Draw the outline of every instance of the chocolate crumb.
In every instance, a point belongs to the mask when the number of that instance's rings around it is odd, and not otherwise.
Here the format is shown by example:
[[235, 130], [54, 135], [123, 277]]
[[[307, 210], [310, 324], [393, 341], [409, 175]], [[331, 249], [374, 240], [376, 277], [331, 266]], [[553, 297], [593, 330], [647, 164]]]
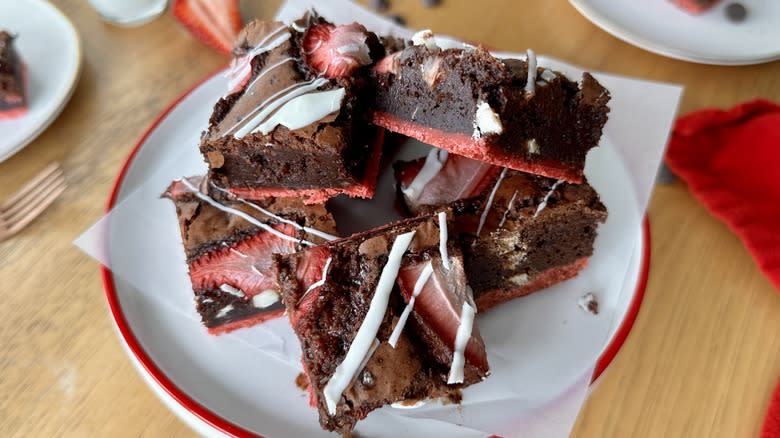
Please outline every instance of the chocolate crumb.
[[389, 8], [389, 4], [388, 0], [370, 0], [368, 4], [370, 8], [376, 11], [382, 12], [387, 10]]
[[595, 296], [592, 292], [588, 292], [579, 299], [578, 303], [581, 308], [586, 311], [594, 315], [598, 315], [598, 302]]
[[397, 24], [402, 26], [406, 25], [406, 20], [402, 17], [399, 15], [391, 15], [387, 18], [389, 18]]
[[295, 383], [298, 388], [305, 391], [308, 390], [308, 381], [304, 373], [299, 373], [295, 380]]
[[462, 393], [460, 389], [456, 389], [446, 396], [445, 396], [440, 399], [442, 405], [455, 404], [460, 404], [462, 400]]
[[733, 22], [740, 22], [744, 21], [747, 15], [747, 9], [743, 4], [735, 2], [728, 5], [725, 9], [726, 15], [729, 20]]
[[676, 176], [666, 164], [662, 163], [659, 169], [657, 176], [657, 182], [663, 184], [670, 184], [676, 181]]

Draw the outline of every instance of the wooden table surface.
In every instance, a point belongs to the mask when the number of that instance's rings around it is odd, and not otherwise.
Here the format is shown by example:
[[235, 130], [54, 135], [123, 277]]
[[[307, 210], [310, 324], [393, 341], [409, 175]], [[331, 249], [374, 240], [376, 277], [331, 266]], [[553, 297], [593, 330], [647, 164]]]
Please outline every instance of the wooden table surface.
[[[169, 103], [195, 82], [227, 60], [198, 44], [168, 14], [144, 27], [125, 29], [103, 24], [83, 0], [54, 1], [69, 16], [83, 37], [84, 63], [80, 82], [67, 108], [45, 132], [21, 152], [0, 165], [0, 200], [51, 161], [62, 162], [69, 185], [63, 197], [22, 233], [0, 245], [0, 436], [191, 436], [193, 432], [164, 407], [136, 373], [120, 345], [107, 310], [97, 264], [74, 247], [70, 242], [100, 217], [116, 174], [141, 133]], [[656, 188], [649, 210], [652, 233], [652, 262], [646, 296], [632, 333], [582, 410], [572, 435], [580, 437], [756, 437], [759, 431], [771, 391], [780, 374], [780, 297], [760, 273], [739, 240], [695, 201], [682, 182]], [[686, 85], [681, 113], [707, 107], [727, 107], [759, 95], [780, 101], [780, 62], [744, 67], [706, 66], [668, 59], [641, 50], [610, 36], [579, 15], [565, 0], [539, 2], [446, 0], [440, 8], [424, 9], [418, 0], [391, 0], [392, 12], [404, 16], [411, 27], [433, 29], [500, 49], [522, 51], [528, 48], [592, 69]], [[278, 1], [258, 1], [247, 6], [259, 17], [271, 17]]]

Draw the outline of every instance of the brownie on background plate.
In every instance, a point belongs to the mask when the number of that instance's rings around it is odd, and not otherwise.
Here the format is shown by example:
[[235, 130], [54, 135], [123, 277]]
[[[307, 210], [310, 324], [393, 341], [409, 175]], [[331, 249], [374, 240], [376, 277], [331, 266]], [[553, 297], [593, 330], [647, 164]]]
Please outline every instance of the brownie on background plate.
[[25, 71], [25, 67], [14, 46], [14, 39], [16, 38], [6, 31], [0, 29], [0, 119], [4, 119], [18, 117], [26, 112]]

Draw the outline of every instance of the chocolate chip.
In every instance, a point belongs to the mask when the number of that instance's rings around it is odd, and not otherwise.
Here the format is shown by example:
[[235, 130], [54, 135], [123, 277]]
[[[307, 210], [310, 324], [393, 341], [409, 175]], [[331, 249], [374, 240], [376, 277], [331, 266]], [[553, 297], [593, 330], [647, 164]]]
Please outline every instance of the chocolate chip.
[[370, 0], [369, 3], [369, 7], [374, 10], [377, 11], [381, 12], [385, 11], [389, 8], [389, 4], [388, 0]]
[[672, 183], [676, 180], [676, 176], [666, 164], [662, 163], [657, 176], [657, 182], [661, 184], [668, 184]]
[[441, 1], [442, 0], [421, 0], [421, 2], [425, 7], [430, 8], [435, 7], [440, 5]]
[[747, 10], [743, 4], [734, 2], [728, 5], [725, 9], [726, 15], [729, 20], [735, 22], [740, 22], [744, 21], [747, 15]]
[[398, 15], [392, 15], [387, 18], [389, 18], [397, 24], [402, 26], [406, 24], [406, 20], [402, 17]]

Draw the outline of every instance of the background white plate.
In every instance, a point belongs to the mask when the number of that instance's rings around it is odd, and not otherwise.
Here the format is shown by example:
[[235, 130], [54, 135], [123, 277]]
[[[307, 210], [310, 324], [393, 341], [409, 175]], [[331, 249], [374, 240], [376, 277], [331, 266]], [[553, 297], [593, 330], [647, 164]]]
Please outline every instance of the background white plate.
[[0, 28], [18, 35], [14, 45], [27, 68], [28, 111], [23, 116], [8, 120], [0, 120], [0, 163], [20, 150], [42, 133], [61, 111], [69, 100], [75, 88], [80, 71], [82, 55], [79, 37], [73, 25], [61, 11], [44, 0], [0, 0]]
[[707, 64], [730, 65], [756, 64], [780, 59], [780, 0], [739, 0], [747, 9], [747, 17], [743, 22], [735, 23], [728, 20], [724, 9], [732, 0], [723, 0], [712, 9], [700, 15], [692, 15], [680, 9], [668, 0], [569, 0], [572, 5], [589, 20], [611, 34], [627, 42], [652, 52], [673, 58]]
[[[121, 174], [111, 204], [124, 200], [114, 212], [108, 228], [108, 258], [116, 275], [104, 270], [107, 298], [120, 335], [134, 363], [155, 391], [180, 417], [202, 433], [243, 434], [247, 431], [275, 436], [330, 436], [319, 428], [316, 411], [307, 406], [307, 396], [293, 384], [299, 370], [248, 345], [246, 340], [259, 339], [263, 326], [220, 337], [209, 336], [193, 315], [192, 301], [173, 206], [157, 197], [171, 179], [205, 170], [196, 146], [214, 100], [224, 92], [225, 79], [216, 74], [176, 103], [143, 138]], [[625, 332], [615, 335], [635, 299], [647, 262], [637, 206], [625, 165], [606, 137], [599, 148], [590, 153], [586, 174], [610, 210], [608, 222], [601, 227], [590, 266], [576, 278], [538, 294], [517, 300], [479, 316], [480, 329], [486, 342], [493, 375], [486, 381], [463, 392], [466, 405], [486, 386], [521, 386], [527, 402], [538, 406], [554, 399], [590, 371], [610, 338], [625, 336]], [[417, 436], [425, 431], [453, 436], [482, 436], [480, 432], [455, 426], [458, 415], [469, 415], [469, 409], [450, 406], [435, 415], [443, 421], [412, 418], [420, 412], [399, 412], [386, 408], [362, 421], [357, 430], [367, 436], [396, 436], [414, 431]], [[387, 206], [393, 195], [391, 175], [383, 173], [374, 201], [339, 201], [337, 208], [368, 220], [361, 225], [351, 222], [349, 229], [386, 219], [359, 213], [375, 210], [378, 203]], [[595, 290], [599, 297], [601, 312], [597, 317], [578, 309], [577, 299], [588, 290]], [[507, 347], [524, 358], [515, 361], [491, 353]], [[423, 145], [407, 145], [402, 154], [421, 156]], [[151, 278], [162, 273], [174, 287], [154, 287], [160, 284]], [[576, 77], [578, 73], [571, 67], [539, 61]], [[124, 272], [146, 272], [145, 278], [121, 276]], [[508, 317], [517, 322], [511, 327], [499, 323]], [[269, 323], [289, 329], [284, 319]], [[506, 415], [495, 421], [512, 421]], [[133, 201], [134, 209], [125, 208]]]

